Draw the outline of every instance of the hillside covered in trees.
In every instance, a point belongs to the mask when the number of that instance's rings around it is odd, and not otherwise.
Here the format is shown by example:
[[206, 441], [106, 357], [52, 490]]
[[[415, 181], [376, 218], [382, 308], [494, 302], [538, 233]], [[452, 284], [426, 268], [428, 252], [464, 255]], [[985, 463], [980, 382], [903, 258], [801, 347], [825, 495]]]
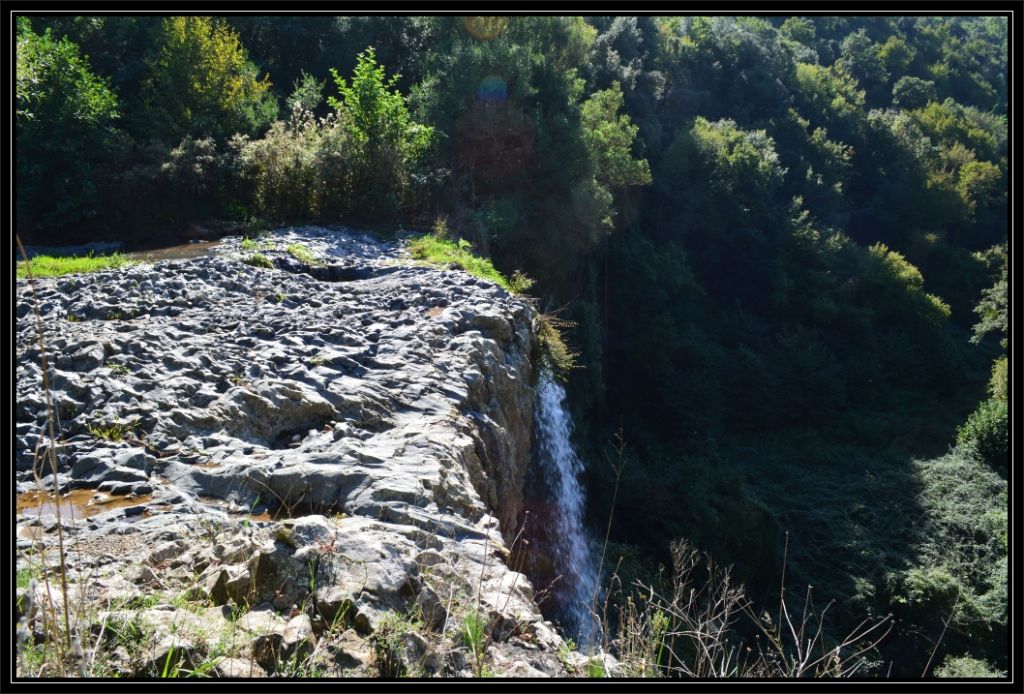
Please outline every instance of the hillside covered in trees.
[[607, 569], [646, 582], [657, 581], [673, 540], [685, 538], [733, 571], [755, 600], [777, 599], [780, 581], [801, 601], [810, 583], [819, 608], [834, 599], [826, 628], [840, 636], [864, 619], [894, 614], [895, 628], [874, 654], [873, 676], [996, 676], [1008, 670], [1008, 85], [1008, 25], [1003, 16], [614, 17], [34, 16], [16, 18], [16, 230], [27, 244], [173, 240], [189, 225], [228, 222], [250, 228], [310, 222], [378, 230], [437, 229], [466, 241], [509, 277], [518, 271], [535, 282], [530, 291], [561, 322], [568, 347], [565, 378], [587, 467], [588, 519], [601, 538], [611, 517]]

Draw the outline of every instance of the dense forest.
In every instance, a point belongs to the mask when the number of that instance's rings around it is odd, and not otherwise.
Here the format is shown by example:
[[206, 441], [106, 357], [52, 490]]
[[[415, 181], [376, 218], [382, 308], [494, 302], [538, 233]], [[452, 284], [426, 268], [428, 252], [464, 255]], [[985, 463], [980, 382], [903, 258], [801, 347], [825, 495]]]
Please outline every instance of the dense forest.
[[600, 536], [611, 517], [609, 563], [623, 574], [654, 581], [674, 539], [685, 538], [733, 570], [755, 599], [776, 598], [781, 580], [801, 599], [809, 583], [820, 606], [834, 599], [828, 628], [841, 635], [863, 619], [893, 613], [897, 625], [875, 654], [877, 676], [992, 675], [1008, 670], [1008, 29], [1006, 17], [613, 17], [31, 16], [16, 19], [16, 229], [26, 243], [53, 245], [91, 241], [172, 239], [190, 224], [219, 219], [253, 227], [311, 222], [377, 230], [446, 228], [507, 274], [525, 272], [542, 307], [559, 320], [572, 353], [563, 366], [587, 469], [588, 516]]

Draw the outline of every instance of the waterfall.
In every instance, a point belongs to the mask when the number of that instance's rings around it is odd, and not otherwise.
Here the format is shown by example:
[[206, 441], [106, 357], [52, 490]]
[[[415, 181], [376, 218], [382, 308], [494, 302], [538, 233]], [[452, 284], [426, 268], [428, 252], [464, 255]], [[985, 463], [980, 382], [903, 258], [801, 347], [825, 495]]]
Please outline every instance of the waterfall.
[[563, 623], [581, 645], [592, 644], [596, 628], [591, 611], [591, 604], [597, 591], [599, 570], [590, 547], [589, 537], [583, 525], [584, 493], [579, 480], [583, 465], [572, 444], [572, 420], [564, 404], [565, 390], [555, 379], [549, 369], [543, 369], [537, 387], [536, 421], [539, 470], [553, 507], [548, 527], [544, 533], [548, 552], [558, 578], [551, 591]]

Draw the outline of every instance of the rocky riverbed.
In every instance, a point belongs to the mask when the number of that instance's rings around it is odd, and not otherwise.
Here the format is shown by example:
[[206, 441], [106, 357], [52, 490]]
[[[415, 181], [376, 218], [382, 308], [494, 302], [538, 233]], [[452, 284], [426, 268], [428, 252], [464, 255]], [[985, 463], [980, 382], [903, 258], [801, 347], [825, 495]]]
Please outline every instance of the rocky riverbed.
[[[528, 303], [461, 271], [415, 265], [401, 247], [345, 230], [304, 228], [278, 231], [253, 244], [226, 238], [212, 256], [36, 281], [35, 294], [49, 366], [50, 395], [58, 429], [56, 486], [67, 496], [60, 510], [72, 604], [83, 644], [96, 642], [106, 674], [152, 675], [172, 664], [182, 673], [245, 677], [271, 675], [562, 676], [584, 671], [584, 662], [542, 617], [529, 579], [505, 563], [516, 540], [533, 437], [535, 312]], [[32, 581], [20, 590], [23, 638], [33, 641], [46, 600], [42, 575], [56, 563], [58, 522], [53, 501], [38, 490], [53, 488], [37, 319], [29, 285], [17, 282], [16, 453], [19, 576]], [[483, 658], [466, 644], [464, 625], [470, 613], [482, 614], [486, 636]], [[114, 625], [137, 624], [130, 644]]]

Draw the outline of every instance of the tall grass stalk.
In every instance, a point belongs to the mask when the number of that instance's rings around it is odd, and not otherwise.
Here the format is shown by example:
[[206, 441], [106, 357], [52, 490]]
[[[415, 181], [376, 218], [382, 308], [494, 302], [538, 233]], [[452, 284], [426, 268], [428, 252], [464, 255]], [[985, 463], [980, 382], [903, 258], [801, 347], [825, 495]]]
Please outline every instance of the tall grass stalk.
[[[57, 438], [55, 424], [55, 414], [49, 380], [49, 372], [43, 322], [38, 306], [38, 301], [31, 264], [19, 235], [16, 234], [16, 242], [25, 262], [24, 266], [30, 290], [32, 294], [32, 307], [37, 329], [49, 439], [47, 450], [53, 482], [53, 504], [55, 510], [59, 557], [58, 571], [61, 588], [64, 629], [63, 640], [64, 650], [58, 660], [61, 672], [67, 655], [71, 650], [71, 630], [67, 580], [67, 566], [63, 531], [62, 508], [58, 475], [59, 470], [56, 451]], [[52, 609], [52, 600], [44, 551], [43, 556], [43, 575]], [[32, 469], [39, 481], [38, 467], [34, 461]]]

